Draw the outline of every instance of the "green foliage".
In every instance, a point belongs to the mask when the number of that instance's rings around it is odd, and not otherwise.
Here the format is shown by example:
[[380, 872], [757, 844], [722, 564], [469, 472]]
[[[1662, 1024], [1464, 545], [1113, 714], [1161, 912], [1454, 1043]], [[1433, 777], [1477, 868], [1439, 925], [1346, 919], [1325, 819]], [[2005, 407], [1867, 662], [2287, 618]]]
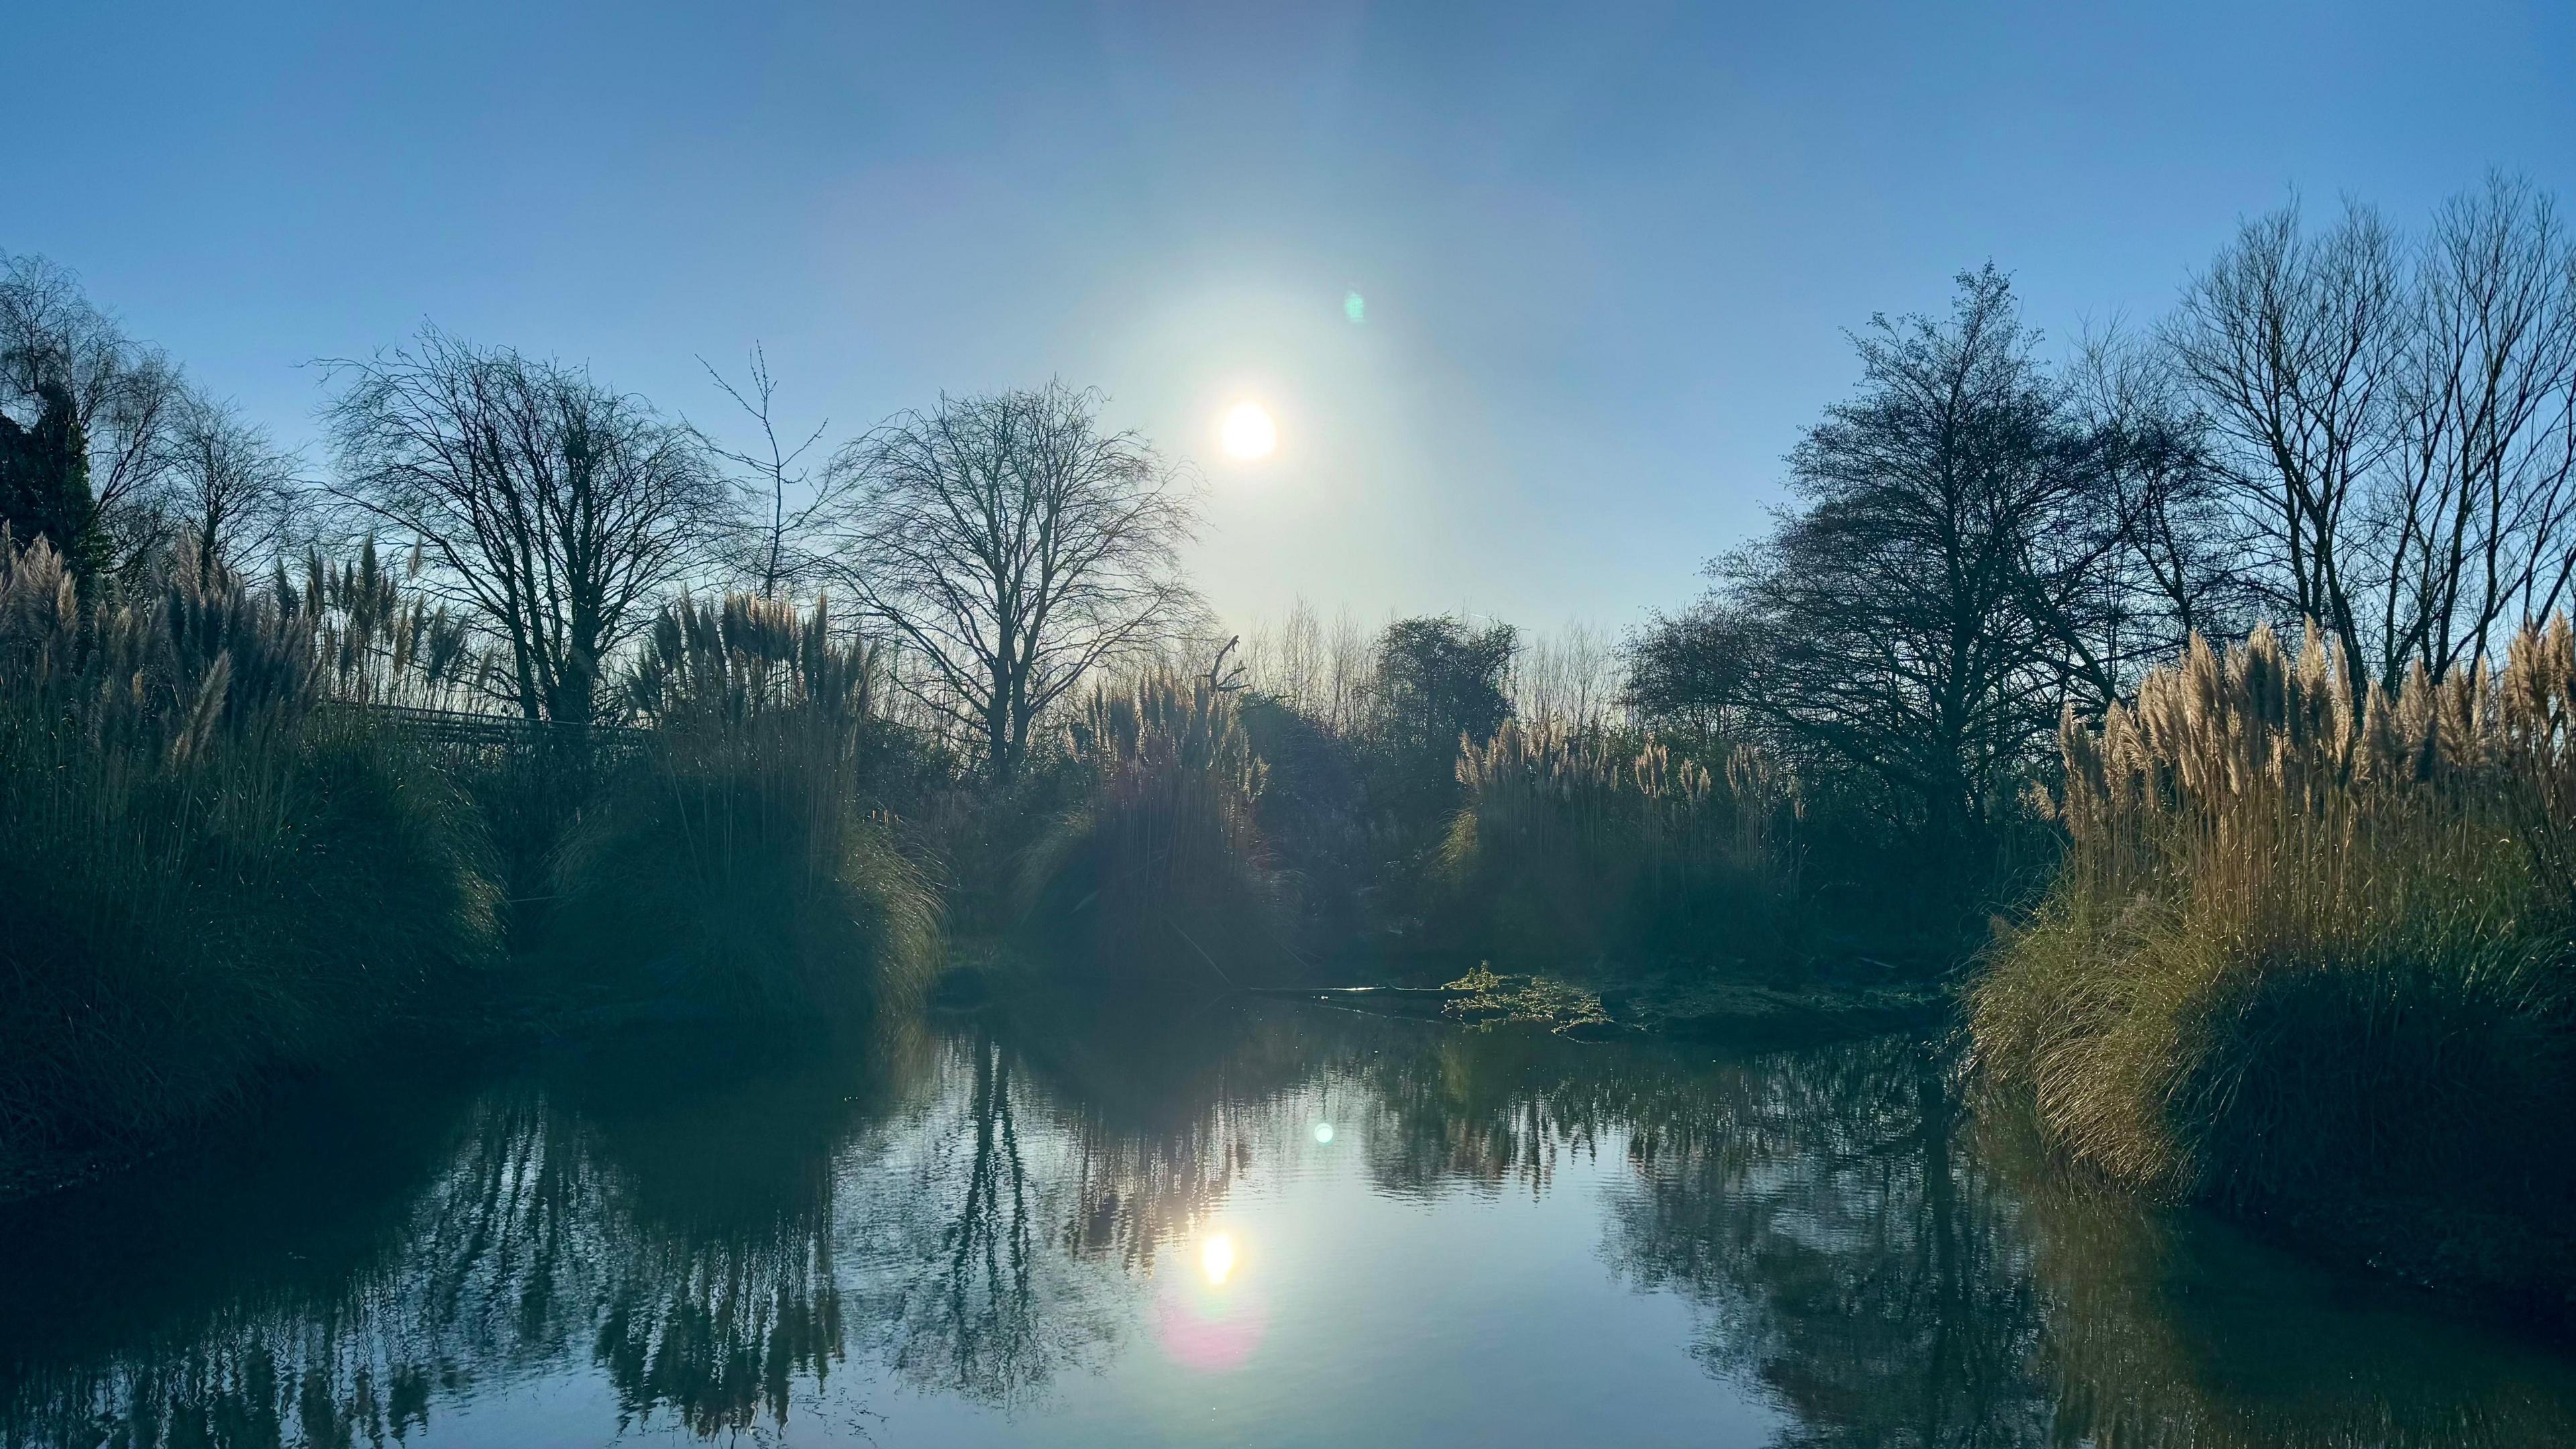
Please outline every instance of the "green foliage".
[[1457, 802], [1455, 760], [1461, 739], [1481, 747], [1512, 714], [1505, 683], [1519, 637], [1509, 624], [1475, 630], [1453, 616], [1404, 619], [1389, 624], [1379, 638], [1365, 705], [1371, 810], [1400, 830], [1423, 827], [1435, 833]]
[[450, 788], [358, 713], [324, 708], [309, 619], [221, 574], [174, 566], [158, 588], [91, 600], [47, 544], [15, 549], [0, 530], [0, 898], [12, 902], [10, 928], [0, 939], [0, 1155], [137, 1140], [226, 1103], [262, 1073], [308, 1065], [347, 1051], [430, 986], [487, 963], [496, 949], [496, 900], [471, 812]]
[[1460, 734], [1479, 741], [1489, 738], [1512, 712], [1504, 681], [1518, 643], [1517, 631], [1507, 624], [1474, 630], [1452, 616], [1400, 620], [1388, 625], [1377, 645], [1376, 673], [1369, 687], [1372, 729], [1389, 748], [1406, 753], [1446, 753]]
[[2065, 723], [2067, 863], [2052, 897], [2028, 929], [2006, 936], [1973, 1002], [1974, 1039], [1990, 1077], [2029, 1096], [2042, 1128], [2058, 1147], [2156, 1191], [2244, 1206], [2341, 1200], [2340, 1195], [2439, 1199], [2533, 1212], [2576, 1190], [2576, 979], [2571, 979], [2568, 848], [2576, 818], [2576, 650], [2563, 623], [2520, 639], [2500, 676], [2477, 671], [2356, 697], [2342, 654], [2312, 638], [2294, 659], [2264, 630], [2223, 660], [2197, 641], [2181, 663], [2146, 680], [2134, 709], [2113, 708], [2098, 731]]
[[1356, 742], [1283, 700], [1250, 691], [1237, 695], [1238, 716], [1253, 752], [1264, 764], [1262, 787], [1253, 803], [1255, 826], [1272, 868], [1292, 890], [1296, 908], [1291, 926], [1300, 951], [1323, 957], [1341, 952], [1364, 935], [1367, 925], [1366, 899], [1382, 877], [1363, 791], [1364, 757]]
[[89, 578], [106, 564], [109, 542], [97, 518], [89, 475], [88, 441], [74, 397], [61, 382], [47, 379], [34, 389], [41, 411], [26, 425], [0, 413], [0, 525], [22, 542], [47, 541], [77, 577]]
[[1282, 898], [1256, 824], [1256, 802], [1267, 778], [1231, 696], [1202, 681], [1158, 672], [1128, 687], [1097, 689], [1068, 728], [1067, 747], [1085, 792], [1024, 854], [1018, 877], [1021, 927], [1058, 952], [1073, 970], [1116, 984], [1149, 987], [1209, 987], [1273, 975], [1281, 966]]
[[1469, 919], [1477, 949], [1494, 957], [1554, 967], [1608, 956], [1706, 961], [1772, 957], [1780, 950], [1797, 901], [1799, 796], [1788, 770], [1755, 750], [1718, 748], [1714, 770], [1653, 740], [1637, 741], [1506, 723], [1484, 748], [1468, 747], [1455, 766], [1466, 796], [1441, 852], [1442, 873]]
[[880, 1005], [917, 998], [942, 951], [936, 896], [901, 852], [870, 791], [891, 748], [876, 712], [877, 666], [868, 645], [836, 641], [826, 605], [803, 614], [783, 603], [738, 594], [708, 608], [684, 598], [662, 611], [626, 685], [631, 702], [653, 729], [642, 757], [620, 773], [568, 840], [557, 868], [559, 903], [550, 931], [556, 956], [574, 974], [622, 995], [671, 995], [703, 1009], [748, 1016], [848, 1019]]

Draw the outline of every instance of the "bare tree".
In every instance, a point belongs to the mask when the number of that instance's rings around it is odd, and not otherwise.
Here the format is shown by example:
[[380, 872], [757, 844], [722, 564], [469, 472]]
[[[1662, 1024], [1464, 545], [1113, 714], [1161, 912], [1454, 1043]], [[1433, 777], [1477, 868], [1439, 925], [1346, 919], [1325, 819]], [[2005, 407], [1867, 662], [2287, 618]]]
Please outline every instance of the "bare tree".
[[341, 473], [332, 495], [424, 557], [431, 585], [472, 613], [498, 641], [513, 703], [529, 718], [588, 724], [597, 709], [603, 666], [618, 648], [650, 622], [654, 604], [704, 561], [728, 525], [726, 497], [688, 429], [662, 421], [643, 400], [600, 387], [582, 371], [501, 349], [479, 349], [428, 327], [411, 347], [330, 364], [341, 389], [326, 414]]
[[2497, 177], [2445, 205], [2408, 268], [2395, 237], [2373, 212], [2355, 206], [2323, 237], [2304, 236], [2295, 206], [2250, 223], [2190, 289], [2166, 334], [2172, 356], [2214, 425], [2215, 461], [2237, 494], [2256, 581], [2269, 613], [2313, 620], [2347, 641], [2356, 686], [2371, 678], [2391, 688], [2420, 663], [2434, 678], [2484, 659], [2513, 628], [2562, 604], [2576, 585], [2576, 253], [2549, 200], [2525, 184]]
[[900, 414], [835, 456], [833, 478], [851, 489], [833, 574], [892, 625], [918, 667], [898, 674], [918, 701], [974, 741], [997, 781], [1015, 774], [1042, 714], [1096, 666], [1149, 651], [1196, 626], [1201, 608], [1178, 574], [1178, 549], [1196, 531], [1196, 499], [1180, 478], [1139, 435], [1100, 430], [1100, 394], [1053, 383], [1042, 389], [942, 400], [933, 412]]
[[2175, 360], [2203, 399], [2225, 448], [2220, 461], [2243, 494], [2264, 554], [2258, 576], [2274, 586], [2274, 609], [2317, 622], [2345, 639], [2360, 641], [2363, 616], [2356, 599], [2368, 566], [2354, 557], [2368, 479], [2394, 445], [2394, 380], [2402, 355], [2403, 298], [2396, 243], [2377, 213], [2354, 204], [2322, 238], [2304, 236], [2296, 204], [2242, 225], [2235, 241], [2190, 285], [2166, 333]]
[[1796, 749], [1822, 752], [1876, 776], [1911, 821], [1944, 847], [1971, 843], [2015, 786], [2016, 773], [2071, 693], [2102, 694], [2112, 682], [2086, 609], [2099, 597], [2098, 571], [2119, 545], [2090, 443], [2069, 421], [2061, 392], [2039, 365], [2005, 278], [1991, 267], [1961, 276], [1952, 318], [1878, 319], [1854, 340], [1865, 369], [1860, 397], [1831, 407], [1791, 455], [1792, 483], [1801, 500], [1765, 542], [1712, 564], [1722, 608], [1709, 620], [1744, 660], [1730, 704]]
[[1525, 724], [1583, 734], [1595, 734], [1610, 725], [1612, 709], [1621, 697], [1621, 660], [1612, 642], [1598, 631], [1578, 621], [1570, 621], [1558, 632], [1533, 636], [1515, 655], [1509, 681], [1514, 716]]
[[241, 572], [290, 548], [306, 495], [300, 483], [302, 457], [276, 444], [267, 432], [244, 418], [236, 406], [192, 394], [181, 398], [169, 431], [164, 477], [153, 501], [161, 509], [167, 524], [188, 542], [202, 580], [221, 571]]
[[1372, 646], [1356, 620], [1344, 609], [1328, 625], [1309, 602], [1300, 597], [1276, 626], [1260, 625], [1245, 640], [1245, 667], [1250, 688], [1336, 733], [1348, 734], [1358, 728], [1363, 693], [1372, 669]]
[[828, 471], [818, 485], [803, 461], [830, 426], [827, 418], [791, 447], [780, 437], [773, 409], [776, 382], [760, 344], [750, 352], [744, 383], [738, 386], [701, 358], [700, 362], [714, 382], [756, 425], [760, 439], [748, 449], [729, 448], [708, 441], [710, 455], [742, 471], [734, 480], [742, 522], [735, 567], [761, 597], [793, 596], [818, 569], [811, 547], [818, 526], [840, 505], [846, 482]]
[[2103, 635], [2098, 653], [2116, 664], [2115, 693], [2127, 694], [2142, 668], [2168, 661], [2195, 632], [2212, 638], [2240, 634], [2260, 612], [2256, 583], [2242, 560], [2249, 549], [2238, 494], [2214, 460], [2210, 425], [2165, 350], [2115, 328], [2085, 339], [2069, 372], [2071, 418], [2089, 437], [2103, 487], [2102, 499], [2120, 544], [2104, 567], [2094, 625]]
[[72, 273], [40, 257], [0, 253], [0, 422], [29, 444], [41, 434], [78, 453], [82, 477], [58, 488], [62, 517], [49, 522], [61, 550], [85, 569], [108, 565], [119, 516], [151, 486], [164, 459], [163, 441], [181, 392], [180, 371], [158, 350], [132, 341], [114, 318], [89, 302]]
[[2576, 297], [2576, 256], [2549, 200], [2524, 184], [2492, 176], [2482, 192], [2455, 198], [2439, 213], [2419, 259], [2394, 404], [2398, 439], [2373, 519], [2381, 558], [2379, 635], [2383, 682], [2391, 684], [2416, 659], [2437, 679], [2458, 665], [2482, 659], [2512, 627], [2544, 617], [2566, 599], [2576, 563]]

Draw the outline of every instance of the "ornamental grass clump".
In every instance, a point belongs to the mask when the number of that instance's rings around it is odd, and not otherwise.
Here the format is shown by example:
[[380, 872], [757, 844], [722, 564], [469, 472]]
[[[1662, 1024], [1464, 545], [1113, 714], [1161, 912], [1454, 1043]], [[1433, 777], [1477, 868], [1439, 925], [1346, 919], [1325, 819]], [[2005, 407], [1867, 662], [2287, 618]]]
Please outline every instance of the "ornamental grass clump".
[[684, 598], [661, 611], [625, 682], [628, 701], [649, 729], [645, 744], [571, 834], [557, 866], [559, 902], [550, 933], [556, 956], [574, 978], [623, 996], [660, 996], [723, 1015], [844, 1019], [918, 996], [938, 962], [943, 942], [935, 893], [901, 852], [874, 792], [893, 728], [879, 717], [880, 671], [875, 649], [864, 640], [837, 638], [827, 603], [803, 612], [786, 603], [738, 593], [710, 606]]
[[19, 549], [0, 531], [0, 899], [9, 902], [9, 929], [0, 935], [0, 1158], [139, 1142], [236, 1099], [264, 1074], [320, 1063], [351, 1048], [436, 986], [488, 964], [497, 950], [497, 897], [470, 805], [362, 710], [327, 709], [331, 671], [316, 657], [317, 612], [182, 556], [148, 582], [90, 595], [42, 540]]
[[1797, 889], [1799, 797], [1787, 767], [1748, 747], [1726, 749], [1712, 768], [1657, 741], [1506, 722], [1487, 745], [1464, 744], [1457, 768], [1466, 797], [1442, 848], [1442, 871], [1472, 920], [1480, 952], [1496, 959], [1543, 966], [1603, 957], [1703, 962], [1767, 958], [1781, 949]]
[[1096, 689], [1067, 725], [1064, 746], [1081, 783], [1081, 799], [1043, 831], [1021, 860], [1016, 895], [1023, 929], [1051, 960], [1074, 974], [1103, 984], [1155, 988], [1210, 988], [1275, 977], [1285, 954], [1282, 894], [1255, 824], [1255, 804], [1267, 778], [1230, 694], [1204, 681], [1159, 671], [1128, 684]]
[[472, 628], [448, 608], [434, 605], [406, 586], [422, 569], [417, 552], [401, 574], [385, 566], [372, 537], [363, 542], [355, 558], [335, 565], [316, 552], [309, 554], [300, 581], [279, 566], [269, 590], [285, 611], [306, 621], [318, 685], [328, 700], [347, 705], [416, 708], [463, 708], [498, 691], [491, 658], [476, 648]]
[[2003, 938], [1972, 1002], [1974, 1042], [1992, 1080], [2028, 1093], [2044, 1133], [2061, 1149], [2153, 1191], [2245, 1208], [2433, 1196], [2496, 1212], [2564, 1208], [2576, 1183], [2576, 972], [2569, 946], [2576, 915], [2576, 647], [2563, 620], [2518, 638], [2502, 671], [2463, 670], [2437, 682], [2419, 672], [2395, 693], [2355, 688], [2344, 652], [2311, 634], [2294, 656], [2266, 629], [2223, 657], [2200, 640], [2095, 727], [2063, 720], [2065, 864], [2048, 901], [2028, 926]]

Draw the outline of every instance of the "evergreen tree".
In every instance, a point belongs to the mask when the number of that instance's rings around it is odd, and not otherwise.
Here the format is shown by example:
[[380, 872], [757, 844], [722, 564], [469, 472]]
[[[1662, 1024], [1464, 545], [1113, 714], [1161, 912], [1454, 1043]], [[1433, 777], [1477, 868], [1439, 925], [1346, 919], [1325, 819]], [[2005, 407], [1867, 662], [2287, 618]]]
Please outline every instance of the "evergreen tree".
[[86, 432], [70, 390], [57, 381], [46, 381], [33, 389], [41, 407], [32, 423], [23, 424], [0, 412], [0, 522], [22, 543], [40, 536], [50, 541], [78, 575], [89, 576], [105, 566], [110, 548], [92, 494]]

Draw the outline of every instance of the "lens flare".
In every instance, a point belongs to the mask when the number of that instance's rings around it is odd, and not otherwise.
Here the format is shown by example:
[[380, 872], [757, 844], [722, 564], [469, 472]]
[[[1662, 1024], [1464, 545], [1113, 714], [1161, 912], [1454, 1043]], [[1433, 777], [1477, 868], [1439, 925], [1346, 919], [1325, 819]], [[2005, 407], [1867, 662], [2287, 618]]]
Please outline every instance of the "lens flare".
[[1319, 1122], [1312, 1128], [1312, 1135], [1315, 1142], [1319, 1144], [1329, 1144], [1334, 1140], [1335, 1128], [1328, 1122]]

